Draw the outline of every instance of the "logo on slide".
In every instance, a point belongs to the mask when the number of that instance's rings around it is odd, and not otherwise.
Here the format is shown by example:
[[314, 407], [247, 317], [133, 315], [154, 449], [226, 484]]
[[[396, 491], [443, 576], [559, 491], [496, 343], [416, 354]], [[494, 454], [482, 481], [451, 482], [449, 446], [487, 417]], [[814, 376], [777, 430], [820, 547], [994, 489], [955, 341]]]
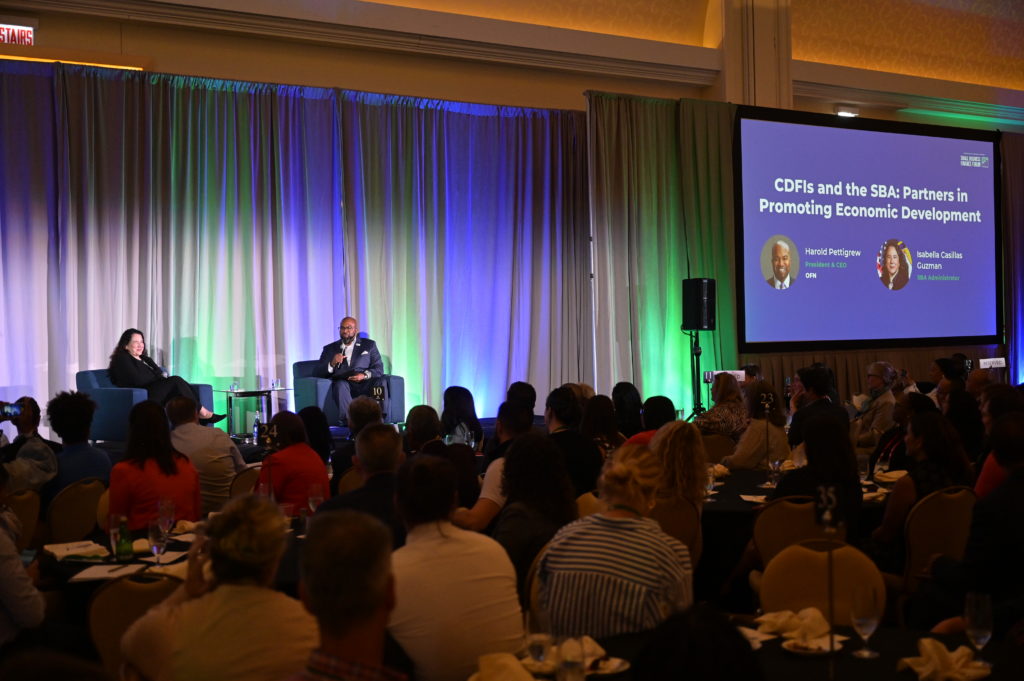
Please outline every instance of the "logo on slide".
[[960, 165], [963, 167], [988, 168], [990, 163], [989, 154], [977, 152], [964, 152], [960, 154]]

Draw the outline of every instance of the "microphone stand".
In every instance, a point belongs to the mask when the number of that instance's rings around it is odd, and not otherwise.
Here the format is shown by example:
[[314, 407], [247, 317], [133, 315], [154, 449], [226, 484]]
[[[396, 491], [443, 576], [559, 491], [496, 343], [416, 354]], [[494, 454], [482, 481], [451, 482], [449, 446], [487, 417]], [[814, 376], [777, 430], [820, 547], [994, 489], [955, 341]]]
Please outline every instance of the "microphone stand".
[[686, 332], [691, 339], [691, 386], [693, 401], [693, 410], [685, 420], [690, 421], [706, 412], [702, 402], [700, 389], [701, 381], [701, 359], [702, 350], [699, 344], [699, 331], [695, 330], [692, 332]]

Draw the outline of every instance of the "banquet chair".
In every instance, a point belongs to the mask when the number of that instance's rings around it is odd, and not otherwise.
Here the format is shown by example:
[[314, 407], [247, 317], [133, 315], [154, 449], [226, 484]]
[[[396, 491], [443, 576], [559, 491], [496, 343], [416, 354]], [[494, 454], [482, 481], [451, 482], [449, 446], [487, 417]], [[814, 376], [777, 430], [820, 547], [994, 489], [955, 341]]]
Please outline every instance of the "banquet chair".
[[[316, 406], [323, 410], [329, 424], [337, 424], [339, 419], [338, 408], [331, 395], [331, 379], [318, 377], [316, 373], [320, 364], [319, 360], [298, 361], [293, 364], [293, 382], [295, 406], [296, 413], [307, 406]], [[405, 417], [404, 377], [390, 374], [389, 361], [385, 366], [385, 373], [382, 377], [383, 394], [381, 404], [384, 423], [395, 423], [403, 421]]]
[[90, 635], [105, 669], [112, 678], [119, 678], [123, 659], [120, 646], [121, 638], [130, 626], [153, 606], [161, 602], [182, 584], [180, 579], [166, 575], [134, 574], [113, 580], [96, 591], [91, 600], [88, 611]]
[[21, 523], [21, 531], [15, 546], [19, 552], [24, 550], [30, 546], [35, 533], [40, 511], [40, 497], [37, 491], [31, 490], [23, 490], [7, 497], [6, 503]]
[[347, 470], [341, 477], [338, 483], [337, 490], [338, 495], [357, 489], [362, 487], [365, 481], [364, 477], [361, 472], [352, 467]]
[[109, 489], [106, 489], [102, 494], [97, 504], [96, 513], [96, 522], [98, 527], [104, 532], [109, 532]]
[[253, 491], [259, 479], [262, 466], [258, 465], [252, 465], [236, 473], [230, 484], [228, 494], [229, 498], [246, 495]]
[[607, 509], [606, 504], [599, 499], [593, 492], [588, 492], [579, 496], [576, 500], [577, 514], [580, 518], [601, 512]]
[[[816, 521], [814, 501], [810, 496], [789, 496], [772, 501], [765, 505], [758, 514], [753, 527], [753, 543], [762, 565], [766, 566], [774, 556], [787, 547], [804, 540], [834, 538], [840, 541], [845, 541], [845, 528], [838, 528], [833, 532], [829, 532]], [[763, 575], [761, 570], [754, 569], [749, 573], [749, 584], [755, 593], [759, 592]]]
[[926, 496], [915, 504], [908, 513], [904, 531], [906, 551], [905, 567], [902, 575], [885, 574], [886, 582], [891, 591], [910, 594], [916, 591], [922, 578], [926, 578], [932, 558], [937, 555], [944, 555], [958, 560], [962, 559], [967, 544], [976, 496], [972, 489], [962, 486], [953, 486], [936, 491]]
[[700, 514], [696, 505], [688, 499], [679, 498], [659, 498], [649, 516], [658, 522], [663, 532], [677, 539], [687, 547], [690, 555], [691, 564], [695, 570], [699, 561], [702, 550], [702, 534]]
[[765, 613], [786, 610], [797, 612], [808, 607], [816, 607], [828, 619], [828, 553], [832, 554], [833, 595], [834, 607], [833, 616], [836, 626], [851, 626], [850, 608], [853, 595], [857, 587], [869, 587], [875, 594], [879, 615], [885, 611], [886, 588], [882, 575], [870, 558], [858, 549], [840, 541], [825, 539], [813, 539], [794, 544], [782, 550], [768, 563], [762, 580], [760, 598], [761, 608]]
[[723, 458], [732, 454], [735, 449], [735, 442], [727, 436], [720, 434], [704, 434], [702, 438], [704, 446], [706, 458], [708, 464], [715, 464], [720, 462]]
[[[128, 420], [129, 412], [135, 404], [149, 399], [145, 388], [117, 387], [110, 380], [106, 369], [80, 371], [76, 373], [76, 389], [90, 396], [96, 402], [97, 407], [91, 427], [90, 436], [92, 440], [117, 441], [122, 442], [127, 440]], [[191, 384], [198, 396], [200, 404], [208, 409], [213, 410], [213, 390], [210, 384]]]
[[100, 500], [106, 489], [104, 483], [96, 478], [84, 478], [67, 486], [55, 496], [47, 511], [47, 520], [49, 528], [49, 541], [56, 543], [72, 542], [82, 540], [92, 532], [96, 525], [97, 510]]

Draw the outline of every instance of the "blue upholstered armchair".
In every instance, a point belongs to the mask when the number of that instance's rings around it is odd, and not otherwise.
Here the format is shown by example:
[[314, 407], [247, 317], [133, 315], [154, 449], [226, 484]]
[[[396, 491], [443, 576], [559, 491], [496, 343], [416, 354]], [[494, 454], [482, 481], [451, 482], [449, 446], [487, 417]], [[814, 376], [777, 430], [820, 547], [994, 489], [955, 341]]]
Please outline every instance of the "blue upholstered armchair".
[[[296, 411], [309, 406], [317, 406], [323, 410], [329, 424], [336, 424], [338, 420], [337, 406], [331, 398], [330, 379], [320, 378], [315, 375], [319, 360], [298, 361], [293, 364], [293, 385]], [[404, 380], [401, 376], [385, 374], [383, 378], [384, 394], [382, 403], [383, 421], [387, 423], [394, 423], [404, 421], [405, 415], [404, 388]]]
[[[76, 373], [77, 390], [87, 394], [97, 403], [98, 407], [93, 419], [91, 434], [92, 440], [125, 441], [127, 436], [129, 412], [136, 403], [147, 400], [147, 390], [140, 388], [127, 388], [117, 387], [112, 384], [105, 369], [80, 371]], [[198, 394], [202, 406], [213, 411], [213, 393], [212, 386], [208, 384], [191, 384]]]

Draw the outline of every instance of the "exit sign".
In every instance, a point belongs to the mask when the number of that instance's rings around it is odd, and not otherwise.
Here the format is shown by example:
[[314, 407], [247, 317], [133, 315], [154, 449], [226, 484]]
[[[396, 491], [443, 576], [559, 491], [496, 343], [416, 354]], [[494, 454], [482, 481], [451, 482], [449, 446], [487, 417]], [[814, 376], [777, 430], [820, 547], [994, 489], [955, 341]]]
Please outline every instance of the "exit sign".
[[0, 44], [19, 45], [23, 45], [30, 46], [34, 45], [34, 27], [28, 26], [0, 23]]

